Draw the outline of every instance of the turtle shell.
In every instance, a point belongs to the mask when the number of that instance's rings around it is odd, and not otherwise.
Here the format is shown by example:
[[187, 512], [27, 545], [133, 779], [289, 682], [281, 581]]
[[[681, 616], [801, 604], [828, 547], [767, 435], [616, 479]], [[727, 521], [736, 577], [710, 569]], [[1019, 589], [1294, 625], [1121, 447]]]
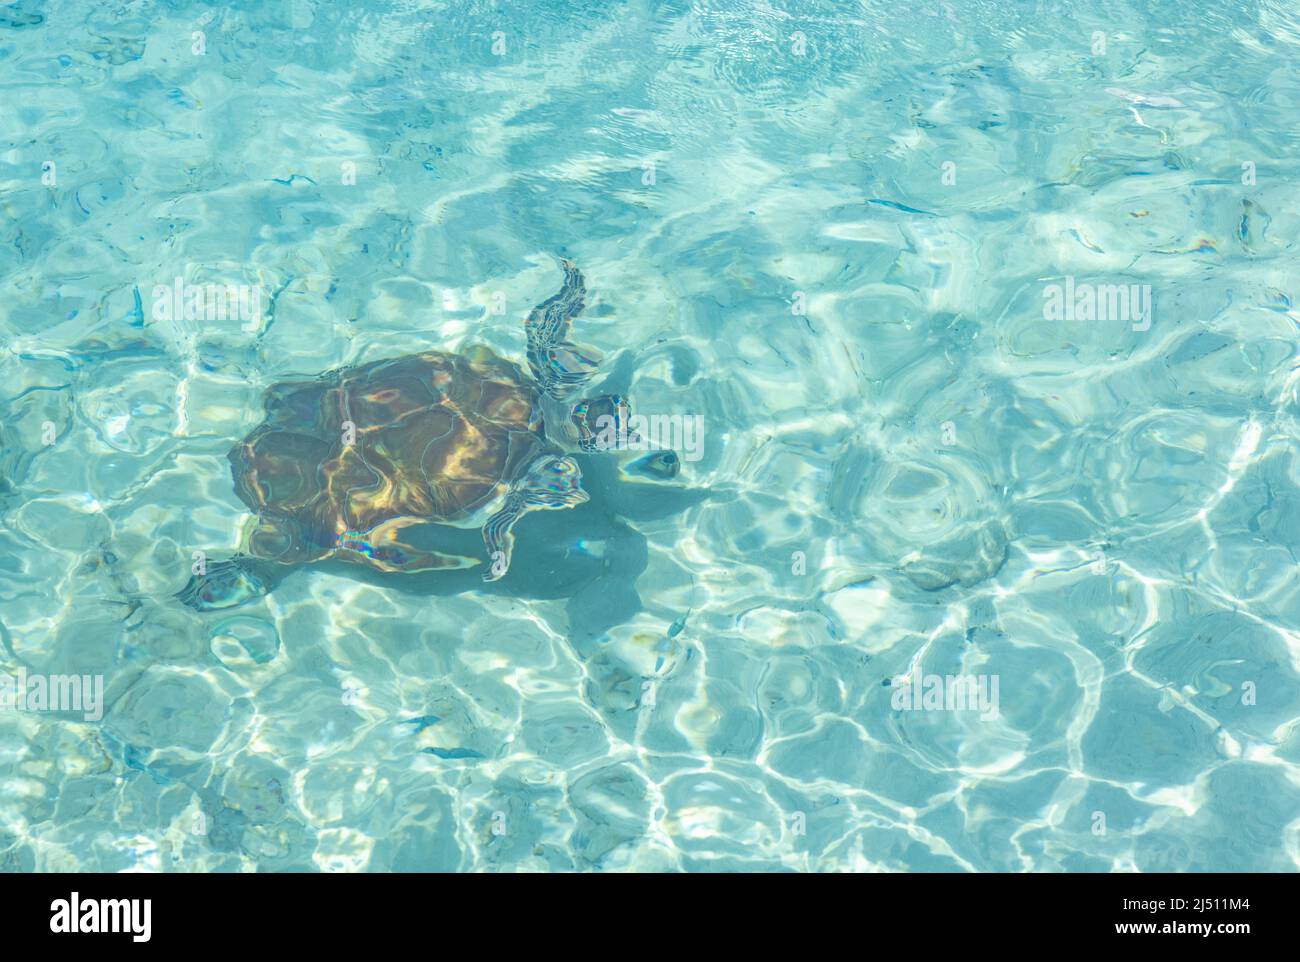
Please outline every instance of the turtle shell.
[[265, 420], [229, 452], [236, 492], [261, 521], [248, 546], [254, 555], [289, 562], [311, 561], [341, 548], [354, 548], [379, 526], [424, 520], [446, 522], [467, 518], [495, 498], [544, 444], [535, 388], [517, 366], [482, 348], [462, 355], [428, 352], [331, 372], [310, 381], [276, 383], [265, 393]]

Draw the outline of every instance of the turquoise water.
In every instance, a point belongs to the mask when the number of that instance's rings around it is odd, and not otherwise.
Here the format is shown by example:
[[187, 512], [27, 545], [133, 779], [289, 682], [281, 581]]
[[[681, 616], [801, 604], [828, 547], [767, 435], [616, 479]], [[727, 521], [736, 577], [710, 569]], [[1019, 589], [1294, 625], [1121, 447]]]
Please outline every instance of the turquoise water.
[[[0, 344], [0, 673], [102, 677], [102, 718], [89, 711], [0, 710], [0, 865], [20, 871], [754, 870], [1019, 871], [1294, 870], [1300, 863], [1300, 454], [1296, 371], [1300, 12], [1289, 2], [885, 3], [161, 3], [22, 2], [0, 8]], [[487, 586], [472, 572], [381, 575], [342, 561], [302, 568], [241, 606], [200, 612], [177, 601], [197, 556], [230, 559], [257, 520], [236, 494], [226, 453], [259, 423], [268, 386], [379, 358], [483, 345], [522, 364], [525, 315], [560, 286], [559, 256], [580, 265], [589, 296], [572, 336], [604, 354], [601, 370], [644, 413], [703, 416], [703, 451], [667, 480], [638, 473], [635, 451], [584, 455], [589, 504], [524, 517], [509, 577]], [[159, 302], [185, 286], [236, 285], [259, 299], [244, 316], [186, 319]], [[925, 695], [968, 681], [983, 710]]]

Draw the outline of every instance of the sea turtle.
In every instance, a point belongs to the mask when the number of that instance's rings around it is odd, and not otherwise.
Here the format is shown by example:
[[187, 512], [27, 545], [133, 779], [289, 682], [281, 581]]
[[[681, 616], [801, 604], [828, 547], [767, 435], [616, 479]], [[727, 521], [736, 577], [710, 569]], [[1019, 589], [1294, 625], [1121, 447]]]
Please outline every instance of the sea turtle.
[[[236, 492], [258, 519], [247, 539], [247, 554], [200, 568], [177, 597], [198, 611], [230, 607], [264, 594], [293, 566], [337, 558], [383, 571], [415, 572], [472, 567], [484, 560], [430, 546], [420, 532], [431, 525], [481, 526], [486, 559], [483, 581], [499, 580], [510, 567], [515, 524], [527, 511], [571, 508], [587, 501], [578, 464], [569, 453], [601, 449], [611, 427], [625, 430], [630, 412], [626, 400], [616, 393], [574, 402], [568, 398], [596, 372], [597, 354], [568, 341], [570, 323], [584, 309], [585, 281], [575, 265], [565, 259], [563, 288], [531, 311], [525, 323], [530, 378], [517, 365], [480, 346], [461, 355], [430, 351], [333, 371], [310, 380], [274, 384], [264, 395], [265, 420], [229, 452]], [[676, 473], [675, 455], [663, 451], [657, 464], [661, 472]]]

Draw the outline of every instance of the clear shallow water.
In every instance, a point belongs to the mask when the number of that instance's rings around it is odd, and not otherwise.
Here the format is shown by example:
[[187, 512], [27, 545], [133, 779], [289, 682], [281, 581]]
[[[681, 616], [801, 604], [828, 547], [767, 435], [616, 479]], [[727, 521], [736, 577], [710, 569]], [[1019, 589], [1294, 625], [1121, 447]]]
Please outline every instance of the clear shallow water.
[[[75, 713], [0, 712], [0, 863], [10, 870], [771, 869], [852, 870], [1293, 870], [1300, 862], [1300, 634], [1296, 337], [1300, 14], [1286, 3], [866, 4], [90, 4], [78, 0], [0, 8], [2, 272], [0, 279], [0, 672], [103, 674], [105, 717], [89, 723]], [[274, 381], [423, 349], [484, 345], [522, 361], [524, 313], [558, 287], [557, 254], [581, 264], [591, 295], [575, 335], [623, 365], [637, 410], [705, 415], [705, 454], [677, 482], [709, 497], [656, 517], [653, 489], [591, 473], [606, 512], [550, 512], [525, 519], [511, 590], [486, 592], [354, 577], [340, 566], [296, 573], [260, 603], [205, 615], [177, 603], [195, 549], [228, 557], [251, 519], [232, 489], [226, 451], [261, 420], [260, 393]], [[259, 322], [156, 320], [154, 287], [183, 282], [255, 285], [266, 297]], [[1150, 317], [1051, 321], [1044, 304], [1065, 282], [1150, 286]], [[997, 714], [894, 708], [910, 672], [998, 680]]]

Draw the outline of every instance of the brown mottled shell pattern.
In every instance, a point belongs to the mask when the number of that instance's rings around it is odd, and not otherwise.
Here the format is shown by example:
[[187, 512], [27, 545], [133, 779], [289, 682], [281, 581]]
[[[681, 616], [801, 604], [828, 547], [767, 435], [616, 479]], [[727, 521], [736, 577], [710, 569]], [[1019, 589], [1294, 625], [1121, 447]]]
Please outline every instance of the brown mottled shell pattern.
[[[288, 562], [310, 561], [331, 553], [391, 522], [426, 520], [444, 522], [466, 518], [499, 495], [543, 443], [535, 387], [517, 366], [480, 347], [461, 356], [433, 351], [331, 372], [313, 380], [272, 385], [265, 396], [266, 420], [229, 453], [237, 494], [262, 521], [249, 543], [253, 554]], [[347, 552], [351, 558], [385, 568], [394, 566], [365, 550]]]

